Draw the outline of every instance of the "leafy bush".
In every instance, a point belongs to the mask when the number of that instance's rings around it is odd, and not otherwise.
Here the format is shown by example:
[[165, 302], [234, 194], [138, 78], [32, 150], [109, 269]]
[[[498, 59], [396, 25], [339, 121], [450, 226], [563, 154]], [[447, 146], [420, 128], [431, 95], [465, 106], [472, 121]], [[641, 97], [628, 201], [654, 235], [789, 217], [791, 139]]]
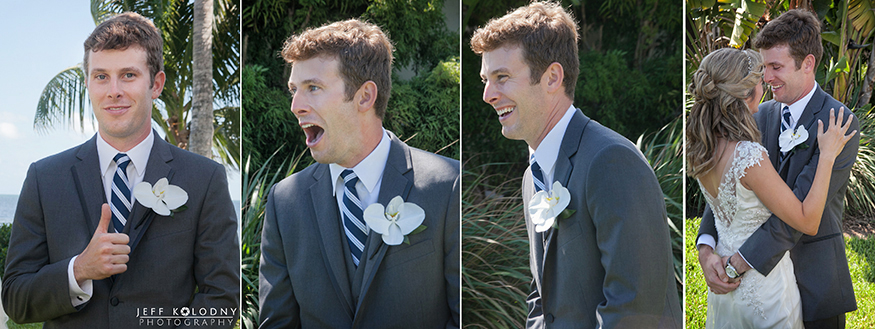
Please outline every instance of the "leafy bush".
[[460, 86], [459, 68], [460, 64], [458, 56], [448, 61], [441, 62], [426, 74], [418, 76], [408, 82], [395, 80], [384, 123], [384, 127], [393, 132], [403, 140], [411, 139], [407, 143], [415, 147], [456, 159], [460, 159], [459, 128], [459, 115], [458, 98]]
[[11, 231], [11, 227], [12, 227], [10, 223], [0, 224], [0, 278], [3, 278], [5, 273], [5, 264], [6, 258], [9, 242]]

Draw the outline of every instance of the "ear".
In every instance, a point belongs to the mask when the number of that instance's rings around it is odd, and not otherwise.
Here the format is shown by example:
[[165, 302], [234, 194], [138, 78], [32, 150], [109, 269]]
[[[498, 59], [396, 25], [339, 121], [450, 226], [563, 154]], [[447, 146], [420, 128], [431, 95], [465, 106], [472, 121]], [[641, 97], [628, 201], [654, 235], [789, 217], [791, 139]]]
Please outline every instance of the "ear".
[[815, 68], [815, 64], [816, 62], [815, 58], [812, 54], [808, 54], [803, 60], [802, 65], [802, 67], [806, 73], [810, 73], [814, 72]]
[[158, 98], [161, 94], [163, 90], [164, 84], [165, 86], [166, 77], [165, 73], [163, 71], [159, 71], [155, 76], [154, 81], [154, 83], [152, 87], [152, 98], [153, 100]]
[[541, 85], [545, 88], [548, 93], [552, 94], [558, 92], [562, 89], [563, 85], [564, 77], [564, 71], [562, 66], [557, 62], [553, 62], [548, 66], [546, 70], [543, 74], [541, 78]]
[[378, 92], [376, 84], [372, 81], [368, 80], [358, 89], [354, 97], [355, 105], [358, 111], [363, 112], [368, 110], [373, 109], [376, 99]]

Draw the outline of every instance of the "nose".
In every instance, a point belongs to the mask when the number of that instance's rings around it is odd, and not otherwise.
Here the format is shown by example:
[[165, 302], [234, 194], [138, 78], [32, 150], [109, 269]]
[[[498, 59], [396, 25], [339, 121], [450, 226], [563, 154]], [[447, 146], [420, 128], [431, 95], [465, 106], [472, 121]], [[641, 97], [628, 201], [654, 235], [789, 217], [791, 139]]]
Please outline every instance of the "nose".
[[110, 79], [109, 86], [108, 95], [106, 95], [110, 98], [120, 98], [122, 94], [121, 87], [118, 80], [116, 79]]
[[499, 99], [499, 94], [496, 89], [493, 83], [487, 80], [486, 85], [485, 83], [483, 94], [483, 98], [484, 102], [491, 104], [496, 104]]
[[305, 105], [304, 97], [299, 94], [293, 95], [291, 106], [291, 110], [295, 116], [300, 117], [306, 114], [309, 111]]
[[763, 81], [767, 83], [770, 84], [774, 79], [774, 75], [770, 68], [768, 67], [766, 67], [764, 71]]

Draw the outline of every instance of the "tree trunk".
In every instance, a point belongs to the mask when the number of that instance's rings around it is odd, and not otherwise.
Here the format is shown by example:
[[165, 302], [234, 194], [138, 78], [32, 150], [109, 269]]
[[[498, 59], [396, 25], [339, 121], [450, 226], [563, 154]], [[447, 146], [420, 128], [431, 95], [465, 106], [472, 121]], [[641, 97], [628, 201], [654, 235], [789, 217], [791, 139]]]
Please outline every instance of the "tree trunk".
[[212, 159], [212, 142], [214, 131], [212, 68], [212, 56], [213, 4], [213, 0], [195, 0], [194, 5], [193, 48], [193, 88], [191, 133], [189, 143], [189, 150]]

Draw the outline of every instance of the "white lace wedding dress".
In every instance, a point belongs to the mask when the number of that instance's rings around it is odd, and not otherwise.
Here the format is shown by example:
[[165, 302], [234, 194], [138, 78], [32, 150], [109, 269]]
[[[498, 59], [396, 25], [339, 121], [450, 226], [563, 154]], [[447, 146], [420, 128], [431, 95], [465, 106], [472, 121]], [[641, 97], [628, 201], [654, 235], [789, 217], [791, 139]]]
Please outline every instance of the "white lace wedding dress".
[[[706, 328], [802, 328], [801, 300], [794, 273], [793, 264], [787, 252], [767, 277], [752, 269], [742, 275], [741, 284], [735, 291], [721, 295], [709, 291]], [[744, 187], [740, 181], [747, 169], [755, 165], [770, 165], [765, 148], [757, 143], [743, 141], [738, 143], [732, 158], [726, 168], [718, 188], [718, 194], [715, 199], [700, 183], [700, 188], [713, 212], [718, 235], [716, 251], [720, 256], [730, 256], [770, 217], [771, 213], [751, 190]]]

